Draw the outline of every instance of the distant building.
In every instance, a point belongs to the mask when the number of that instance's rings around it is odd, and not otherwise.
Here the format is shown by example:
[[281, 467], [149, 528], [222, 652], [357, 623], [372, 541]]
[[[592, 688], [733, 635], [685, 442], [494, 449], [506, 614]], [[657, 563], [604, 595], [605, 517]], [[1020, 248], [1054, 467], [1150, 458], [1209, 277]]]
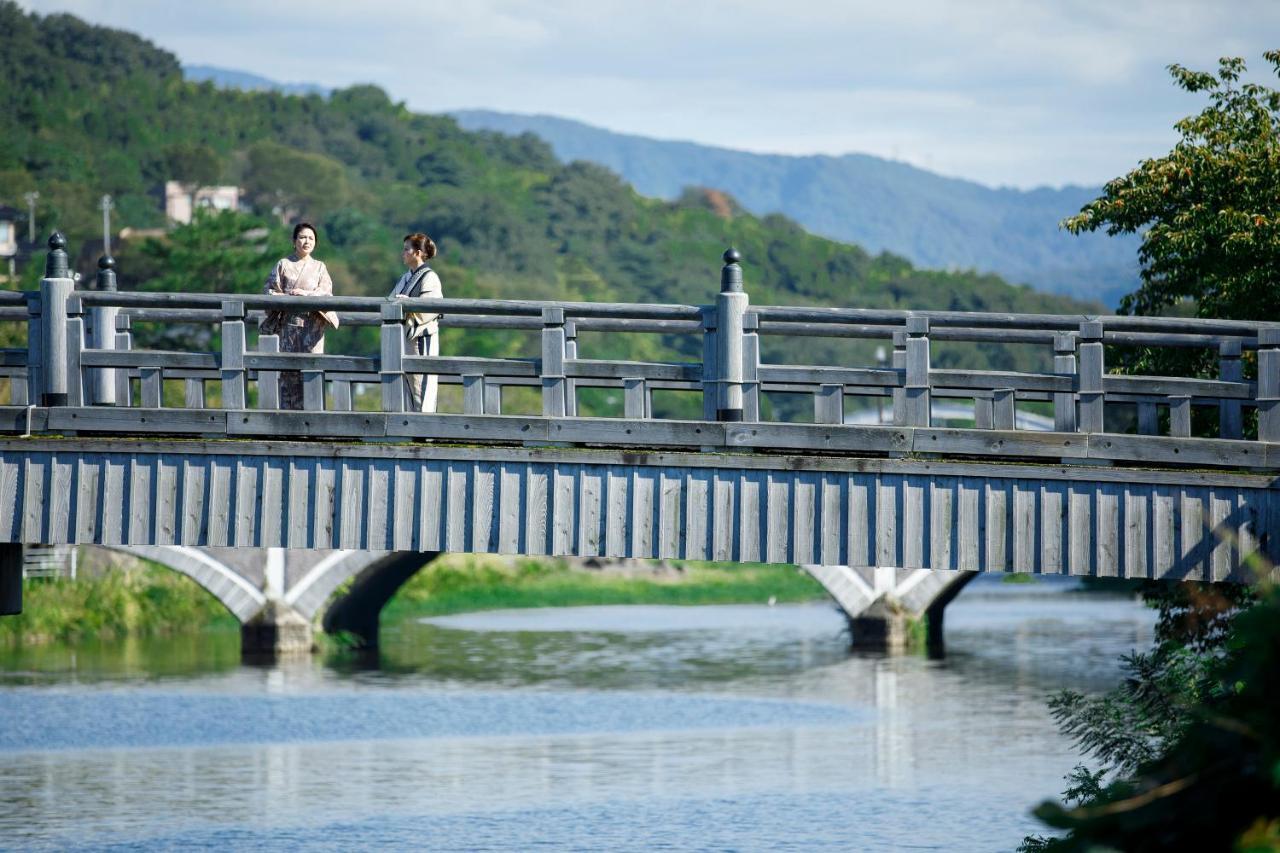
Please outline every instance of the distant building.
[[167, 181], [164, 188], [166, 217], [171, 222], [178, 224], [190, 224], [196, 209], [204, 207], [219, 211], [241, 209], [242, 189], [235, 186], [200, 186], [174, 181]]
[[17, 209], [0, 204], [0, 265], [0, 278], [6, 273], [5, 281], [12, 281], [16, 275], [16, 260], [19, 253], [19, 230], [25, 218], [25, 214]]

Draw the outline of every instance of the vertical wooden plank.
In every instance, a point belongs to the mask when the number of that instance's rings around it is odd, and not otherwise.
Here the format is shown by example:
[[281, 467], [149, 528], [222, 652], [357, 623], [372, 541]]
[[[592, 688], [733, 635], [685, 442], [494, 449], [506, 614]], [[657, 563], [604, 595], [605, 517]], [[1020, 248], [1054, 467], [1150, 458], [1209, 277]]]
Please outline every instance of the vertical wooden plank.
[[[1261, 441], [1280, 442], [1280, 328], [1263, 328], [1258, 330], [1257, 378], [1256, 393], [1258, 416], [1258, 436]], [[1273, 560], [1279, 566], [1280, 560]]]
[[1158, 420], [1158, 412], [1156, 404], [1152, 402], [1138, 402], [1137, 406], [1138, 424], [1138, 433], [1144, 435], [1159, 435]]
[[957, 569], [969, 571], [986, 571], [983, 557], [985, 544], [984, 540], [985, 530], [982, 520], [984, 515], [981, 482], [971, 477], [964, 477], [958, 481], [956, 500], [957, 554]]
[[659, 514], [659, 530], [658, 545], [660, 558], [683, 558], [681, 531], [684, 523], [682, 513], [683, 498], [682, 491], [683, 482], [678, 469], [663, 468], [660, 473]]
[[1151, 531], [1149, 523], [1148, 503], [1150, 487], [1142, 484], [1129, 484], [1124, 489], [1123, 495], [1124, 507], [1124, 577], [1145, 579], [1151, 577], [1149, 568], [1151, 560], [1151, 551], [1149, 541]]
[[640, 420], [648, 417], [647, 404], [648, 395], [645, 378], [623, 378], [624, 396], [624, 417], [629, 420]]
[[352, 384], [349, 380], [341, 379], [335, 379], [330, 382], [333, 411], [348, 412], [353, 410]]
[[[81, 455], [76, 463], [75, 486], [77, 494], [76, 541], [83, 544], [99, 542], [98, 510], [100, 468], [96, 459]], [[0, 509], [0, 539], [11, 542], [12, 508], [8, 498]], [[11, 465], [0, 462], [0, 494], [16, 497], [10, 477], [15, 468]]]
[[985, 570], [992, 572], [1007, 572], [1011, 570], [1013, 554], [1011, 552], [1012, 526], [1010, 520], [1012, 510], [1009, 486], [1006, 482], [987, 480], [984, 486], [986, 561]]
[[890, 474], [879, 474], [876, 480], [876, 561], [874, 565], [878, 567], [901, 567], [902, 563], [900, 520], [903, 514], [902, 495], [902, 475]]
[[179, 522], [178, 514], [182, 495], [178, 488], [178, 472], [182, 457], [178, 455], [158, 455], [156, 459], [155, 481], [153, 510], [155, 517], [153, 545], [176, 545]]
[[[222, 302], [223, 323], [222, 321], [221, 398], [223, 408], [233, 410], [244, 409], [246, 405], [245, 373], [244, 360], [246, 345], [245, 328], [243, 320], [245, 313], [243, 302], [231, 300]], [[117, 400], [121, 399], [118, 391]]]
[[500, 496], [498, 492], [500, 482], [496, 465], [491, 462], [478, 462], [472, 464], [470, 474], [472, 484], [471, 495], [470, 553], [497, 553], [498, 526], [494, 516], [495, 510], [500, 504]]
[[48, 489], [47, 479], [50, 454], [28, 454], [24, 460], [23, 483], [24, 518], [22, 528], [22, 542], [45, 543], [48, 539], [45, 525]]
[[541, 368], [543, 415], [547, 417], [565, 417], [567, 396], [564, 371], [565, 353], [565, 320], [563, 308], [543, 308], [542, 355]]
[[1169, 396], [1170, 408], [1170, 436], [1175, 437], [1191, 437], [1191, 396]]
[[493, 381], [487, 381], [483, 383], [483, 407], [484, 413], [494, 415], [502, 414], [502, 396], [503, 387], [499, 382]]
[[1038, 510], [1039, 484], [1033, 481], [1015, 480], [1012, 484], [1012, 547], [1013, 555], [1011, 570], [1019, 572], [1038, 572], [1040, 568], [1040, 542], [1037, 537], [1038, 527]]
[[790, 561], [799, 564], [810, 564], [818, 562], [815, 546], [815, 529], [820, 522], [816, 517], [817, 511], [817, 487], [815, 475], [811, 472], [791, 473], [793, 501], [791, 512], [792, 519], [791, 524], [793, 546]]
[[524, 517], [524, 490], [526, 469], [531, 467], [528, 463], [506, 462], [501, 464], [498, 470], [498, 487], [500, 498], [497, 522], [498, 534], [497, 551], [503, 554], [521, 554], [521, 522]]
[[916, 569], [929, 567], [926, 551], [930, 529], [929, 506], [926, 500], [928, 478], [916, 476], [903, 476], [901, 486], [901, 497], [902, 503], [901, 517], [902, 534], [901, 561], [895, 567]]
[[208, 475], [208, 537], [207, 544], [212, 547], [225, 547], [234, 545], [234, 535], [235, 517], [232, 511], [232, 503], [234, 499], [234, 461], [223, 458], [210, 458]]
[[658, 468], [634, 466], [631, 470], [630, 497], [630, 521], [628, 527], [628, 533], [630, 540], [630, 556], [634, 558], [653, 558], [657, 556], [656, 542], [658, 513], [657, 508]]
[[141, 405], [145, 408], [160, 408], [162, 403], [162, 369], [157, 367], [142, 367], [140, 371]]
[[876, 520], [876, 484], [874, 476], [863, 474], [846, 474], [847, 506], [847, 565], [854, 567], [875, 566], [876, 550], [875, 524]]
[[290, 457], [283, 461], [283, 492], [285, 524], [283, 548], [307, 548], [318, 547], [311, 536], [313, 516], [313, 502], [310, 493], [313, 481], [312, 474], [313, 465], [306, 460], [295, 457]]
[[[1074, 378], [1076, 374], [1076, 340], [1073, 334], [1054, 334], [1054, 373]], [[1068, 392], [1053, 393], [1055, 432], [1075, 432], [1077, 427], [1077, 418], [1075, 397], [1074, 393]]]
[[710, 473], [704, 469], [692, 469], [685, 472], [685, 496], [686, 500], [685, 547], [686, 559], [710, 560], [710, 532], [709, 527], [711, 510], [710, 493]]
[[767, 529], [766, 502], [767, 478], [763, 472], [743, 470], [738, 473], [738, 538], [739, 544], [736, 559], [745, 562], [763, 562], [765, 551], [765, 533]]
[[908, 317], [906, 321], [906, 408], [908, 425], [927, 427], [931, 424], [930, 359], [929, 319], [924, 317]]
[[338, 513], [339, 548], [363, 549], [367, 547], [367, 533], [364, 523], [365, 518], [366, 482], [367, 471], [364, 465], [359, 461], [344, 458], [339, 460], [338, 467], [335, 499]]
[[470, 520], [468, 516], [471, 510], [470, 489], [470, 463], [459, 461], [452, 461], [446, 464], [445, 535], [445, 550], [457, 553], [469, 552], [468, 534], [470, 529]]
[[975, 429], [994, 429], [994, 397], [992, 392], [987, 392], [976, 392], [974, 397]]
[[1016, 428], [1015, 389], [1009, 388], [1003, 388], [994, 390], [992, 399], [993, 409], [993, 424], [995, 430], [1012, 430]]
[[154, 479], [155, 457], [151, 453], [144, 456], [135, 455], [131, 458], [126, 476], [130, 476], [128, 530], [126, 544], [147, 544], [154, 539]]
[[626, 468], [622, 466], [609, 466], [605, 475], [605, 486], [604, 537], [603, 554], [612, 557], [627, 557], [631, 555], [628, 549], [629, 496], [630, 477]]
[[1158, 579], [1174, 579], [1179, 518], [1173, 489], [1164, 486], [1153, 489], [1151, 512], [1152, 538], [1153, 544], [1151, 566], [1151, 577]]
[[49, 504], [45, 511], [46, 519], [47, 538], [43, 542], [60, 544], [73, 542], [73, 530], [75, 510], [75, 493], [73, 489], [73, 469], [71, 461], [51, 455], [49, 462]]
[[791, 482], [788, 476], [779, 472], [769, 471], [766, 475], [766, 507], [767, 517], [765, 551], [765, 561], [772, 563], [791, 563]]
[[827, 472], [821, 475], [820, 492], [821, 521], [820, 528], [821, 546], [817, 561], [824, 565], [849, 565], [848, 553], [842, 547], [847, 539], [848, 519], [844, 516], [843, 507], [845, 503], [844, 486], [848, 479], [834, 472]]
[[186, 378], [184, 385], [184, 404], [187, 409], [203, 409], [205, 406], [205, 397], [204, 380], [195, 378]]
[[1040, 524], [1039, 522], [1041, 571], [1046, 574], [1065, 574], [1068, 559], [1066, 554], [1067, 536], [1067, 491], [1064, 482], [1042, 481], [1039, 485]]
[[464, 374], [462, 378], [464, 410], [464, 414], [478, 415], [485, 414], [484, 374]]
[[1257, 583], [1261, 578], [1256, 574], [1262, 567], [1254, 564], [1260, 551], [1259, 523], [1266, 517], [1266, 506], [1267, 492], [1260, 489], [1242, 489], [1237, 492], [1235, 564], [1233, 568], [1232, 580], [1241, 583]]
[[[259, 370], [257, 374], [258, 396], [258, 408], [264, 410], [280, 410], [279, 371]], [[279, 335], [259, 335], [257, 344], [259, 353], [275, 354], [279, 352]]]
[[[1222, 341], [1219, 346], [1219, 379], [1229, 382], [1240, 382], [1243, 378], [1241, 357], [1242, 347], [1240, 338], [1230, 338]], [[1242, 437], [1242, 405], [1240, 399], [1223, 399], [1219, 401], [1220, 423], [1220, 437], [1226, 439], [1238, 439]]]
[[1207, 490], [1196, 488], [1183, 488], [1181, 496], [1180, 556], [1181, 568], [1179, 578], [1187, 580], [1207, 580], [1211, 577], [1208, 557], [1211, 543], [1207, 537], [1208, 532], [1205, 526], [1208, 515], [1207, 509], [1208, 495]]
[[820, 424], [843, 424], [843, 396], [844, 386], [840, 384], [820, 384], [815, 392], [814, 399], [814, 422]]
[[531, 555], [546, 555], [552, 552], [553, 515], [552, 510], [552, 486], [553, 470], [551, 466], [543, 464], [526, 464], [524, 471], [524, 528], [520, 533], [521, 541], [519, 545], [520, 552]]
[[929, 491], [928, 503], [930, 508], [928, 529], [929, 545], [928, 567], [937, 570], [949, 570], [957, 568], [955, 561], [956, 556], [953, 545], [957, 525], [954, 502], [956, 483], [956, 477], [935, 477], [926, 486]]
[[578, 517], [576, 478], [577, 472], [576, 466], [556, 464], [553, 470], [552, 521], [553, 527], [552, 554], [558, 556], [570, 556], [576, 554], [575, 547]]
[[395, 509], [393, 505], [393, 464], [391, 460], [381, 459], [365, 459], [360, 461], [365, 469], [364, 479], [367, 489], [362, 513], [368, 548], [378, 550], [389, 550], [393, 547], [392, 542], [391, 531], [395, 524]]
[[435, 461], [424, 460], [418, 463], [417, 470], [419, 500], [418, 504], [419, 526], [422, 551], [445, 551], [446, 538], [444, 505], [446, 500], [446, 463]]
[[285, 497], [285, 484], [284, 462], [279, 458], [264, 458], [261, 467], [261, 479], [258, 498], [259, 510], [258, 530], [261, 547], [285, 547], [285, 536], [288, 520], [288, 507]]
[[1097, 553], [1098, 577], [1118, 577], [1122, 575], [1124, 555], [1123, 550], [1124, 542], [1121, 532], [1123, 528], [1123, 503], [1117, 487], [1111, 484], [1101, 484], [1097, 489], [1095, 508], [1097, 528]]
[[301, 376], [303, 395], [303, 408], [307, 411], [323, 411], [325, 407], [325, 399], [324, 370], [301, 370]]
[[[0, 538], [7, 542], [19, 542], [22, 537], [22, 464], [13, 459], [0, 456], [0, 521]], [[100, 466], [94, 464], [95, 470]]]
[[242, 457], [235, 460], [235, 489], [234, 512], [235, 516], [234, 545], [238, 547], [261, 547], [257, 522], [260, 497], [259, 493], [261, 460], [255, 457], [251, 458]]
[[1229, 487], [1215, 487], [1210, 490], [1210, 535], [1212, 540], [1210, 558], [1211, 581], [1220, 582], [1228, 580], [1233, 573], [1235, 566], [1235, 550], [1233, 541], [1234, 527], [1232, 518], [1235, 502], [1234, 490]]
[[1105, 370], [1103, 344], [1103, 324], [1097, 321], [1088, 321], [1081, 324], [1079, 329], [1078, 366], [1079, 372], [1077, 381], [1078, 397], [1078, 420], [1080, 431], [1087, 433], [1100, 433], [1104, 431], [1104, 415], [1105, 397], [1103, 385], [1103, 377]]
[[314, 466], [309, 475], [313, 483], [312, 500], [311, 528], [309, 535], [313, 547], [326, 549], [339, 547], [339, 541], [341, 533], [341, 514], [338, 493], [341, 470], [336, 458], [314, 460]]
[[733, 560], [735, 553], [735, 532], [737, 528], [735, 498], [736, 473], [716, 468], [712, 473], [711, 492], [711, 502], [712, 515], [711, 524], [711, 559], [721, 561]]
[[605, 481], [606, 470], [603, 466], [591, 465], [581, 465], [578, 470], [577, 478], [578, 496], [578, 525], [576, 533], [576, 553], [581, 556], [603, 556], [604, 550]]

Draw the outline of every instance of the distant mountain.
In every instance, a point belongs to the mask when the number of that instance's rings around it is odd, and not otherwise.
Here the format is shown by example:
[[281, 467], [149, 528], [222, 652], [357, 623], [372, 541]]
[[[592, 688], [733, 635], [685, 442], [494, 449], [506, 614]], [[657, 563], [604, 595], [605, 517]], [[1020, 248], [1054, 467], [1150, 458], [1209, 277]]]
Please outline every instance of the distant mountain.
[[250, 91], [272, 91], [284, 94], [328, 96], [332, 90], [314, 84], [304, 83], [282, 83], [246, 72], [203, 65], [183, 65], [182, 70], [184, 78], [193, 82], [211, 82], [220, 88]]
[[868, 155], [820, 156], [766, 155], [623, 134], [556, 117], [470, 110], [451, 113], [465, 130], [490, 130], [513, 135], [530, 132], [549, 142], [559, 159], [596, 162], [620, 174], [644, 195], [675, 199], [690, 185], [723, 190], [756, 215], [781, 212], [817, 234], [859, 245], [873, 252], [888, 251], [905, 257], [918, 265], [937, 269], [991, 271], [1011, 281], [1027, 283], [1038, 289], [1114, 304], [1138, 285], [1137, 237], [1071, 236], [1057, 225], [1099, 194], [1099, 187], [1038, 188], [1033, 190], [993, 189], [973, 182], [941, 176], [912, 166]]

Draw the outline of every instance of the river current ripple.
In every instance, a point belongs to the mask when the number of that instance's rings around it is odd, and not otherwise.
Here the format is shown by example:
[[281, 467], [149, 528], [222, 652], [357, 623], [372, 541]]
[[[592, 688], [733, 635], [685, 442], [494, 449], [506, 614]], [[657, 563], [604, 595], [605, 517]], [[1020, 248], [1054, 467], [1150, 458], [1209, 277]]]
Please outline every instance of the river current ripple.
[[471, 614], [389, 626], [375, 662], [339, 657], [268, 667], [241, 666], [233, 634], [0, 654], [0, 847], [7, 849], [141, 849], [742, 850], [1012, 850], [1026, 833], [1040, 830], [1029, 808], [1058, 793], [1077, 756], [1050, 721], [1045, 700], [1062, 687], [1098, 691], [1116, 683], [1119, 654], [1150, 646], [1153, 616], [1131, 599], [1079, 593], [1062, 584], [1008, 585], [977, 581], [947, 609], [945, 659], [848, 653], [843, 619], [826, 604], [790, 606], [580, 608]]

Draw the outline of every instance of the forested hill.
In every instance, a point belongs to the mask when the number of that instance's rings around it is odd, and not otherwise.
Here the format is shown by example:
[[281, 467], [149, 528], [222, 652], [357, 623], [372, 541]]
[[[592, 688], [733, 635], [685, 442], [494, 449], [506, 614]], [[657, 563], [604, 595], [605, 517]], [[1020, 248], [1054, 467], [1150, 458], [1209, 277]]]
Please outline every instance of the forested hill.
[[1100, 194], [1100, 187], [994, 189], [969, 181], [944, 177], [913, 166], [863, 154], [836, 156], [792, 156], [763, 154], [622, 134], [558, 117], [472, 110], [453, 113], [463, 127], [514, 133], [532, 132], [549, 142], [562, 161], [587, 160], [617, 171], [644, 195], [673, 199], [688, 185], [729, 189], [748, 210], [758, 213], [782, 212], [815, 233], [902, 255], [925, 267], [989, 270], [1015, 282], [1027, 282], [1040, 289], [1098, 299], [1110, 304], [1137, 286], [1137, 236], [1071, 235], [1057, 225]]
[[[730, 243], [742, 250], [748, 293], [754, 303], [1047, 312], [1085, 311], [1081, 303], [1009, 285], [995, 276], [917, 270], [906, 260], [813, 236], [782, 215], [756, 218], [718, 192], [691, 192], [674, 201], [647, 199], [603, 166], [559, 163], [548, 145], [534, 136], [462, 131], [452, 118], [412, 113], [375, 87], [353, 87], [323, 97], [225, 90], [184, 81], [176, 57], [133, 35], [87, 24], [71, 16], [26, 14], [7, 0], [0, 7], [0, 200], [11, 204], [30, 188], [40, 191], [43, 232], [56, 223], [77, 246], [100, 232], [99, 195], [115, 197], [115, 226], [153, 227], [164, 224], [155, 190], [168, 178], [201, 183], [234, 182], [246, 188], [260, 219], [210, 220], [140, 252], [127, 247], [121, 260], [122, 286], [258, 289], [264, 274], [263, 260], [242, 251], [254, 225], [269, 225], [272, 244], [259, 252], [264, 257], [288, 251], [287, 233], [271, 212], [314, 220], [321, 228], [319, 256], [328, 263], [340, 293], [386, 293], [398, 273], [400, 238], [405, 232], [422, 229], [436, 237], [442, 252], [436, 263], [451, 295], [706, 303], [717, 289], [721, 253]], [[228, 258], [211, 270], [209, 259]]]

